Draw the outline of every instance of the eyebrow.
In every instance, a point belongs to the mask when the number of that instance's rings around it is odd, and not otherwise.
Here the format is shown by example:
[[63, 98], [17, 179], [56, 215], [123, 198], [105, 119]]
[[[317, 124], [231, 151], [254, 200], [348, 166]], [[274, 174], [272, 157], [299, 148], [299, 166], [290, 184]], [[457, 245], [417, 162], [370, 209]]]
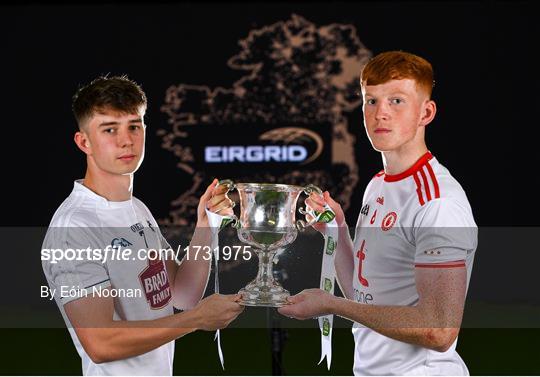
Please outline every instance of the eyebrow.
[[[104, 122], [98, 125], [100, 126], [97, 127], [109, 126], [114, 125], [118, 125], [121, 123], [116, 121], [112, 121], [110, 122]], [[132, 119], [127, 122], [129, 123], [142, 123], [142, 118], [138, 118], [136, 119]]]
[[[406, 96], [410, 95], [406, 93], [401, 91], [390, 92], [389, 96], [393, 96], [398, 95]], [[363, 95], [365, 96], [376, 97], [376, 96], [370, 93], [367, 92]]]

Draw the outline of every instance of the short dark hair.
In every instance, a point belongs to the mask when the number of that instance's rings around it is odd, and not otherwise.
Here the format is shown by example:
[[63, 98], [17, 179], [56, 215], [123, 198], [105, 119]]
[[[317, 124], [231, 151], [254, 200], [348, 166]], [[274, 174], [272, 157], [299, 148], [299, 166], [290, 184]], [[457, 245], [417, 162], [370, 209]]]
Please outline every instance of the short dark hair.
[[137, 113], [141, 107], [146, 111], [147, 101], [145, 93], [137, 83], [129, 79], [126, 75], [112, 77], [101, 76], [92, 81], [91, 83], [78, 89], [73, 97], [72, 108], [74, 115], [80, 129], [83, 123], [93, 115], [96, 111], [110, 109], [124, 113]]

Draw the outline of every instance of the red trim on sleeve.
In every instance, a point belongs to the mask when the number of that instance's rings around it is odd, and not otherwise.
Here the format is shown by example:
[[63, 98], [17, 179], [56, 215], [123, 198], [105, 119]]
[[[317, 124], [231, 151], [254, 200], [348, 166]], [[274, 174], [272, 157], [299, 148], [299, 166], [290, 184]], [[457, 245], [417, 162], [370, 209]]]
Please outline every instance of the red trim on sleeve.
[[428, 163], [427, 162], [426, 166], [431, 177], [435, 192], [435, 198], [440, 198], [440, 194], [439, 187], [436, 177], [432, 168], [430, 164]]
[[466, 266], [464, 262], [459, 262], [461, 263], [451, 263], [441, 264], [433, 263], [415, 264], [416, 269], [417, 268], [449, 268], [464, 267]]
[[423, 206], [425, 204], [422, 193], [421, 188], [420, 181], [417, 174], [414, 174], [413, 176], [417, 187], [416, 190], [418, 197], [420, 205], [422, 205]]

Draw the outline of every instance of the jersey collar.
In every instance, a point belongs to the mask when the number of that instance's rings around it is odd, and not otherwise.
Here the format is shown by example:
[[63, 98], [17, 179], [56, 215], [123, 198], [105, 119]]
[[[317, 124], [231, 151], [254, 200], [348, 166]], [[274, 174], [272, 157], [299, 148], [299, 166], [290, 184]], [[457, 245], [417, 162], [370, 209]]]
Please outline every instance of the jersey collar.
[[73, 191], [78, 192], [84, 195], [93, 199], [97, 203], [102, 206], [110, 208], [123, 208], [128, 207], [132, 205], [132, 199], [124, 201], [110, 201], [94, 192], [85, 186], [83, 184], [83, 179], [79, 179], [74, 181], [74, 186]]
[[394, 182], [399, 181], [412, 175], [418, 171], [432, 159], [433, 155], [428, 151], [421, 157], [409, 168], [403, 172], [398, 174], [392, 175], [385, 174], [384, 179], [387, 182]]

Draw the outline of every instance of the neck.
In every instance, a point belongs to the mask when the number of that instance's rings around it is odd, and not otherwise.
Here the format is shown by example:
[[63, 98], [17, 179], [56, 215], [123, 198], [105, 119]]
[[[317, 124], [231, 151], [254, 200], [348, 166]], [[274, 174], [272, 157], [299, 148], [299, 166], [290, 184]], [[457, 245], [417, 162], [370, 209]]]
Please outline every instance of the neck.
[[403, 150], [394, 151], [382, 152], [383, 164], [385, 173], [389, 175], [394, 175], [399, 174], [403, 172], [412, 166], [413, 166], [416, 161], [426, 153], [428, 152], [427, 146], [423, 143], [411, 148], [407, 148]]
[[110, 201], [125, 201], [131, 199], [132, 195], [133, 179], [133, 174], [123, 175], [114, 175], [101, 172], [97, 173], [88, 168], [83, 181], [84, 186], [88, 188], [94, 192]]

